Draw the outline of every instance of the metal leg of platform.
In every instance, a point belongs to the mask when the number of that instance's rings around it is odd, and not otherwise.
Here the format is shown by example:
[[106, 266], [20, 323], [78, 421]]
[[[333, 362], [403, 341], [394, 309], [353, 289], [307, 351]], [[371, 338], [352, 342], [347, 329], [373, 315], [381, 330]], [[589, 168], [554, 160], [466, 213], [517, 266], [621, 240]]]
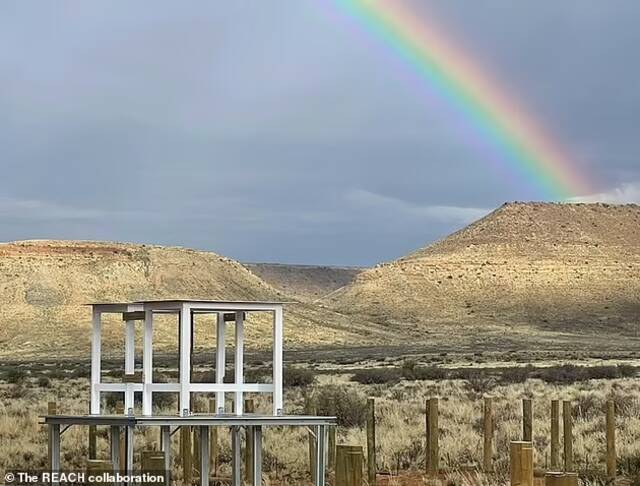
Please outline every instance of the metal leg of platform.
[[315, 462], [316, 462], [314, 484], [317, 486], [325, 486], [325, 461], [326, 453], [325, 455], [326, 443], [326, 426], [322, 425], [314, 426], [315, 437], [316, 435]]
[[110, 451], [114, 474], [120, 471], [120, 426], [110, 426]]
[[209, 426], [200, 426], [200, 432], [199, 436], [200, 444], [200, 470], [201, 474], [200, 481], [200, 486], [209, 486], [209, 478], [210, 474], [209, 467], [210, 463], [209, 460], [210, 456], [209, 447]]
[[[61, 465], [60, 456], [60, 437], [61, 437], [59, 424], [53, 424], [49, 426], [49, 439], [51, 459], [51, 473], [59, 473]], [[52, 484], [58, 484], [56, 481]]]
[[130, 426], [125, 426], [125, 471], [129, 474], [133, 473], [134, 451], [134, 428]]
[[252, 429], [253, 443], [253, 471], [252, 486], [260, 486], [262, 481], [262, 426], [254, 426], [250, 429]]
[[241, 477], [241, 461], [240, 438], [240, 426], [231, 426], [232, 442], [232, 486], [242, 486]]
[[165, 485], [171, 485], [171, 435], [170, 426], [161, 426], [161, 447], [164, 454]]

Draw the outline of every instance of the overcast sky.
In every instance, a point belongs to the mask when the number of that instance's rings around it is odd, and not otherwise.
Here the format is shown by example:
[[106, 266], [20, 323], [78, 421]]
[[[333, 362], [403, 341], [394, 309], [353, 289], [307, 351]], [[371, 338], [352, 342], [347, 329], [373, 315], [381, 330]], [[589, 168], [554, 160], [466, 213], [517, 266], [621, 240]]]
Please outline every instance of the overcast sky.
[[[371, 35], [359, 30], [327, 0], [202, 2], [124, 1], [0, 1], [0, 240], [43, 238], [116, 240], [185, 246], [211, 250], [243, 261], [365, 265], [395, 258], [463, 226], [506, 201], [538, 199], [534, 188], [510, 183], [491, 170], [473, 141], [462, 139], [453, 119], [397, 56]], [[640, 124], [640, 2], [589, 0], [483, 1], [447, 0], [415, 8], [416, 15], [432, 14], [478, 63], [486, 65], [562, 144], [595, 183], [593, 199], [624, 202], [640, 200], [639, 128]]]

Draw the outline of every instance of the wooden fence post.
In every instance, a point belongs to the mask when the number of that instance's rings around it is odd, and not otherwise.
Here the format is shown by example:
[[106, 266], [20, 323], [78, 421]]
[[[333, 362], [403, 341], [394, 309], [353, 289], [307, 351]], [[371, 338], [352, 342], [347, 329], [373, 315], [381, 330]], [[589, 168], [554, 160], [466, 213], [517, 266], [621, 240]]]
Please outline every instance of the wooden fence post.
[[484, 417], [483, 421], [484, 425], [483, 429], [484, 431], [483, 467], [485, 472], [492, 472], [492, 466], [493, 451], [492, 449], [494, 429], [493, 416], [493, 400], [489, 397], [484, 397]]
[[615, 404], [613, 400], [608, 400], [606, 406], [606, 442], [607, 446], [606, 451], [606, 459], [607, 479], [615, 479], [617, 473], [615, 437]]
[[565, 400], [563, 403], [563, 429], [564, 451], [564, 470], [567, 472], [573, 472], [573, 467], [572, 426], [572, 409], [571, 402]]
[[552, 471], [558, 471], [560, 467], [560, 413], [559, 400], [552, 400], [551, 405], [551, 441], [550, 445], [551, 451], [550, 466]]
[[522, 440], [526, 442], [532, 442], [533, 438], [532, 439], [533, 433], [532, 434], [533, 424], [533, 418], [532, 399], [522, 399], [522, 413], [523, 411], [522, 423], [523, 431], [522, 436]]
[[[245, 476], [247, 483], [251, 483], [253, 476], [253, 471], [254, 467], [253, 460], [253, 450], [254, 446], [253, 437], [253, 427], [245, 427]], [[244, 403], [244, 413], [255, 413], [255, 408], [254, 401], [248, 398]]]
[[427, 476], [433, 476], [438, 474], [439, 470], [439, 454], [438, 431], [438, 398], [432, 398], [427, 400], [426, 409], [426, 441], [427, 445], [426, 450], [426, 470]]
[[367, 458], [368, 484], [372, 486], [376, 484], [377, 467], [376, 462], [376, 444], [375, 405], [375, 398], [369, 398], [367, 403], [368, 407], [367, 420]]
[[531, 442], [519, 441], [511, 441], [510, 447], [511, 486], [534, 486], [533, 465], [533, 448]]
[[191, 427], [182, 425], [180, 429], [180, 440], [181, 454], [183, 473], [183, 482], [185, 486], [190, 486], [192, 482], [192, 470], [191, 439]]
[[363, 448], [360, 446], [352, 446], [338, 445], [336, 449], [336, 459], [335, 486], [362, 486], [363, 453]]

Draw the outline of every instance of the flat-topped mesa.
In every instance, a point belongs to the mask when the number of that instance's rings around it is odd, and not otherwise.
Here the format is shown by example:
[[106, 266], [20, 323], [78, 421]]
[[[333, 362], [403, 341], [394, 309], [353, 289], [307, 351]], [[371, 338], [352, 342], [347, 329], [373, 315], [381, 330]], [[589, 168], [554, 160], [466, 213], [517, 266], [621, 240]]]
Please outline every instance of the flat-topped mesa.
[[536, 248], [546, 247], [544, 251], [561, 252], [565, 246], [582, 246], [594, 249], [601, 247], [610, 248], [640, 248], [640, 205], [633, 204], [617, 205], [598, 203], [527, 203], [516, 202], [505, 204], [481, 219], [440, 241], [411, 253], [400, 260], [418, 259], [425, 256], [469, 249], [473, 250], [475, 246], [491, 247], [508, 247], [515, 251], [528, 251], [536, 253]]
[[606, 329], [622, 333], [633, 332], [640, 315], [640, 205], [511, 203], [504, 205], [485, 217], [446, 238], [403, 257], [363, 272], [349, 285], [331, 295], [326, 303], [341, 311], [361, 312], [426, 334], [444, 324], [467, 324], [468, 332], [485, 332], [493, 327], [498, 334], [500, 326], [508, 325], [511, 329], [550, 332], [601, 332]]

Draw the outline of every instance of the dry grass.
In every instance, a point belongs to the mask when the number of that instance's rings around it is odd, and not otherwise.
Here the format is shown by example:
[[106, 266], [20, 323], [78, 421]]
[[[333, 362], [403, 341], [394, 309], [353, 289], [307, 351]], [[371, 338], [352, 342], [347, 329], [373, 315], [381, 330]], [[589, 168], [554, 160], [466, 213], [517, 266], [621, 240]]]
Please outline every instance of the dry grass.
[[[503, 484], [508, 467], [508, 441], [519, 439], [521, 432], [521, 398], [534, 398], [534, 434], [536, 468], [546, 469], [549, 452], [549, 402], [553, 399], [569, 399], [575, 404], [574, 447], [575, 462], [583, 476], [597, 480], [604, 473], [604, 403], [608, 398], [616, 401], [618, 414], [617, 445], [620, 470], [630, 468], [634, 474], [640, 459], [640, 383], [632, 379], [592, 380], [567, 386], [550, 385], [539, 380], [494, 387], [489, 393], [494, 397], [496, 420], [495, 454], [494, 461], [497, 474], [489, 479], [455, 472], [472, 470], [480, 464], [482, 456], [482, 397], [467, 381], [457, 380], [400, 382], [394, 385], [362, 385], [348, 381], [348, 375], [320, 377], [311, 388], [290, 388], [285, 395], [289, 413], [301, 413], [309, 396], [322, 394], [327, 386], [343, 387], [354, 396], [354, 404], [368, 396], [376, 396], [377, 422], [378, 469], [391, 477], [386, 484], [405, 484], [395, 477], [399, 473], [419, 476], [424, 467], [424, 404], [426, 397], [441, 396], [440, 441], [442, 464], [449, 472], [449, 484]], [[43, 427], [38, 425], [38, 415], [45, 413], [47, 401], [56, 400], [64, 413], [86, 413], [89, 389], [86, 378], [52, 379], [49, 387], [39, 387], [34, 377], [21, 384], [0, 384], [0, 472], [9, 469], [40, 469], [46, 464], [46, 435]], [[301, 428], [265, 431], [264, 470], [279, 484], [306, 484], [308, 465], [307, 432]], [[63, 437], [63, 467], [67, 469], [82, 468], [88, 453], [87, 429], [73, 426]], [[338, 443], [361, 445], [367, 444], [363, 427], [339, 427]], [[230, 447], [228, 434], [221, 435], [220, 475], [229, 475]], [[149, 429], [136, 435], [137, 450], [147, 447], [157, 447], [158, 431]], [[100, 429], [99, 456], [107, 457], [107, 431]], [[267, 412], [271, 406], [264, 397], [255, 396], [257, 410]], [[176, 478], [182, 477], [177, 460], [174, 465]], [[173, 440], [174, 459], [178, 452], [178, 440]], [[197, 397], [201, 407], [204, 397]], [[596, 481], [584, 484], [603, 484]]]

